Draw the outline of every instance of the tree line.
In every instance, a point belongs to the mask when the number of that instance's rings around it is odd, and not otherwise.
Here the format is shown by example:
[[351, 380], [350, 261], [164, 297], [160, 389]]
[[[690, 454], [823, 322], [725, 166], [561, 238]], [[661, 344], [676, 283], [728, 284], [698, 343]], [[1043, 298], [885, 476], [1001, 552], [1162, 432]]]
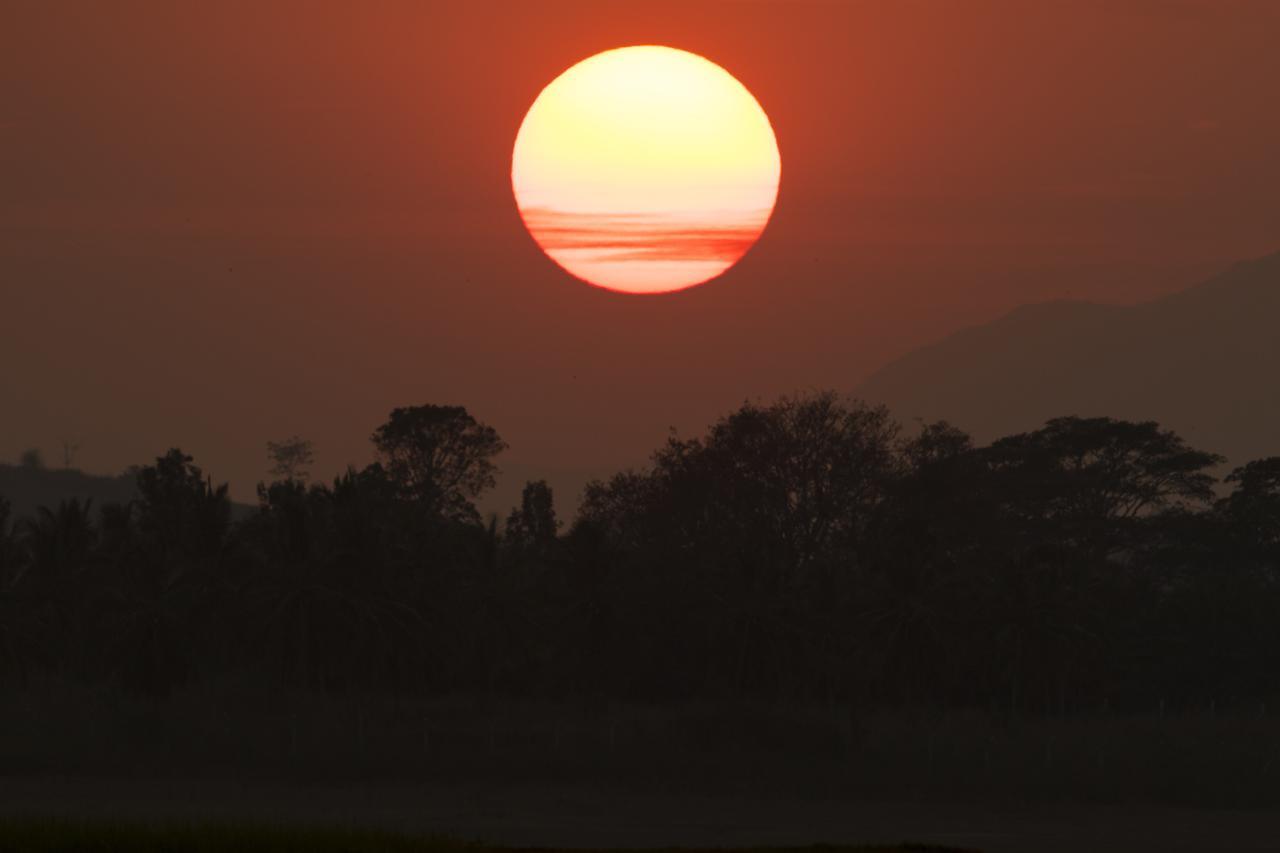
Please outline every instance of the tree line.
[[739, 407], [696, 438], [671, 437], [646, 467], [589, 484], [572, 525], [561, 524], [546, 482], [530, 482], [505, 522], [481, 518], [474, 501], [494, 484], [503, 439], [460, 407], [427, 405], [397, 409], [372, 435], [376, 461], [324, 483], [309, 483], [310, 444], [299, 439], [270, 444], [274, 481], [259, 485], [257, 509], [233, 523], [229, 495], [177, 448], [136, 471], [137, 499], [103, 506], [70, 499], [17, 522], [0, 499], [0, 683], [15, 688], [52, 677], [114, 686], [159, 700], [191, 683], [241, 679], [310, 691], [416, 694], [477, 693], [632, 702], [720, 699], [878, 707], [991, 708], [1031, 714], [1265, 703], [1276, 696], [1280, 665], [1280, 456], [1254, 461], [1217, 480], [1224, 461], [1153, 423], [1067, 416], [981, 447], [945, 421], [906, 431], [881, 408], [822, 393]]

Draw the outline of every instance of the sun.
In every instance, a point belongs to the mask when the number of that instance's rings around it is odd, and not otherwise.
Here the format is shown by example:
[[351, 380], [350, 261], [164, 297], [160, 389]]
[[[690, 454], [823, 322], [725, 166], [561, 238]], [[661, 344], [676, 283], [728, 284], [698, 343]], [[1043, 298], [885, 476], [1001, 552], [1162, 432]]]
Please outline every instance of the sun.
[[594, 285], [620, 292], [647, 294], [673, 292], [708, 281], [731, 268], [758, 239], [769, 220], [777, 198], [781, 165], [775, 134], [766, 113], [745, 86], [717, 64], [687, 51], [661, 46], [632, 46], [602, 52], [574, 65], [545, 87], [531, 106], [517, 134], [512, 161], [512, 186], [521, 218], [542, 250], [569, 273]]

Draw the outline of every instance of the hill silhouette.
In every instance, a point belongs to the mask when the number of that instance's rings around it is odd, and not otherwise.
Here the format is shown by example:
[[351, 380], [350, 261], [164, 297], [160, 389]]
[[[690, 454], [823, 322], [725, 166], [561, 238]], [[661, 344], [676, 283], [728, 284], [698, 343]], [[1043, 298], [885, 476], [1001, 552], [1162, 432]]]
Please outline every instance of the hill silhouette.
[[11, 502], [14, 518], [32, 518], [40, 506], [52, 508], [67, 500], [91, 500], [95, 508], [110, 503], [127, 503], [138, 495], [132, 473], [116, 475], [94, 475], [75, 469], [52, 469], [40, 467], [0, 464], [0, 494]]
[[1267, 453], [1280, 430], [1280, 386], [1271, 378], [1280, 366], [1280, 336], [1276, 332], [1276, 318], [1280, 316], [1280, 253], [1241, 263], [1194, 288], [1130, 307], [1061, 300], [1022, 307], [989, 324], [969, 328], [887, 365], [864, 382], [855, 393], [868, 401], [885, 404], [902, 420], [945, 418], [981, 441], [1028, 429], [1064, 413], [1158, 420], [1200, 447], [1226, 455], [1235, 465]]
[[[130, 470], [116, 475], [99, 475], [72, 468], [57, 469], [0, 463], [0, 495], [11, 503], [13, 519], [29, 519], [35, 517], [38, 507], [55, 508], [62, 502], [71, 500], [90, 501], [94, 513], [109, 504], [125, 504], [139, 497], [134, 472]], [[232, 502], [231, 517], [237, 519], [243, 518], [254, 508], [250, 505]]]

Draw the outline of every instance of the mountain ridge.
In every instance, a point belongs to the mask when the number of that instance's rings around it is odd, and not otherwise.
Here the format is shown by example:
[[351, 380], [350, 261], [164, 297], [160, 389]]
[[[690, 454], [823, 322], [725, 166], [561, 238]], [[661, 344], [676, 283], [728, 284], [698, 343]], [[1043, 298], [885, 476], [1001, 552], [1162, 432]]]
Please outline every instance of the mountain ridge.
[[855, 392], [870, 402], [884, 404], [903, 421], [944, 419], [972, 433], [979, 442], [1033, 428], [1058, 414], [1101, 415], [1161, 422], [1204, 449], [1225, 454], [1233, 464], [1280, 452], [1280, 383], [1251, 378], [1280, 371], [1280, 252], [1238, 263], [1198, 285], [1143, 303], [1122, 306], [1063, 299], [1020, 306], [988, 323], [970, 326], [891, 362], [862, 383]]

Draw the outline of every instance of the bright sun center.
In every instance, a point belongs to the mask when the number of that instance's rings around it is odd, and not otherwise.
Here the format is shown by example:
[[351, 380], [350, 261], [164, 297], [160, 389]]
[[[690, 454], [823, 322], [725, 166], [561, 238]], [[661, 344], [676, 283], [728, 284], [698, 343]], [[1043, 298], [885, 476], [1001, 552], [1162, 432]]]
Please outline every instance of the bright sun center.
[[778, 192], [781, 160], [769, 118], [749, 91], [723, 68], [695, 54], [661, 46], [634, 46], [603, 52], [574, 65], [546, 86], [530, 108], [515, 140], [511, 181], [521, 216], [539, 246], [566, 271], [594, 285], [628, 293], [663, 293], [687, 288], [718, 276], [738, 261], [760, 236], [772, 212]]

